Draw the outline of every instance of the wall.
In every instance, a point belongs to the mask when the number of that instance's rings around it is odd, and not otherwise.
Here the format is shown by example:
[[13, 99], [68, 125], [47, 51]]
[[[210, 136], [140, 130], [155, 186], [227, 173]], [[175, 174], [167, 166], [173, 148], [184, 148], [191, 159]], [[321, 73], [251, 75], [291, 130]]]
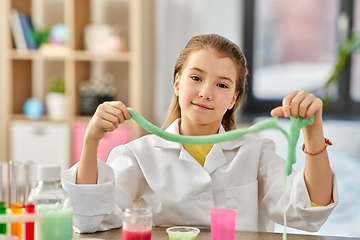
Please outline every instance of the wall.
[[222, 1], [212, 0], [156, 0], [156, 63], [155, 86], [155, 114], [156, 124], [161, 126], [166, 116], [166, 112], [172, 97], [173, 72], [176, 60], [189, 39], [195, 35], [210, 33], [216, 33], [224, 36], [228, 38], [241, 46], [242, 18], [241, 10], [243, 5], [243, 1], [235, 0], [226, 0]]

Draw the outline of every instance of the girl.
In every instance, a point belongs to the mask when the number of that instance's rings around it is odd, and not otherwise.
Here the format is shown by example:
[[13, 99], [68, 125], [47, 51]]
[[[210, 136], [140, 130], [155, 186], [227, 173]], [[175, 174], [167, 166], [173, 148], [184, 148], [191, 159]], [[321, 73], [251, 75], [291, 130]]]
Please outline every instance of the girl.
[[[330, 167], [322, 127], [322, 101], [306, 91], [294, 91], [284, 98], [281, 106], [270, 111], [272, 116], [316, 117], [314, 123], [302, 129], [306, 148], [306, 164], [304, 170], [298, 173], [293, 172], [288, 178], [286, 210], [283, 206], [283, 180], [285, 161], [275, 154], [275, 145], [270, 139], [264, 139], [247, 142], [242, 138], [208, 146], [184, 145], [166, 140], [151, 134], [117, 147], [113, 149], [106, 164], [96, 158], [98, 145], [105, 133], [104, 128], [112, 131], [125, 121], [131, 118], [126, 106], [120, 101], [106, 102], [100, 105], [90, 121], [85, 134], [83, 149], [80, 161], [69, 170], [63, 173], [62, 179], [64, 187], [71, 197], [74, 209], [74, 227], [77, 232], [96, 232], [122, 226], [122, 210], [133, 205], [151, 207], [153, 212], [153, 221], [157, 226], [191, 225], [202, 227], [210, 227], [209, 210], [213, 208], [232, 208], [237, 210], [236, 230], [261, 231], [274, 231], [274, 222], [282, 224], [284, 209], [287, 214], [288, 226], [309, 231], [317, 231], [326, 220], [338, 201], [335, 179]], [[234, 112], [239, 105], [244, 94], [247, 71], [245, 57], [238, 46], [225, 38], [214, 34], [193, 37], [181, 53], [176, 63], [174, 74], [174, 94], [166, 123], [171, 125], [166, 130], [171, 133], [194, 136], [221, 133], [235, 128]]]

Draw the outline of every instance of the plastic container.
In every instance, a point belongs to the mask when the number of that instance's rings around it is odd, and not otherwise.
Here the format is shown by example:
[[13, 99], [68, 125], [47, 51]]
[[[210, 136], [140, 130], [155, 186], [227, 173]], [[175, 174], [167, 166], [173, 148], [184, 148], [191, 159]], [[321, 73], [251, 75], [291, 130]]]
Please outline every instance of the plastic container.
[[234, 240], [235, 236], [235, 232], [236, 220], [237, 211], [234, 209], [220, 208], [216, 208], [218, 209], [212, 209], [210, 210], [211, 222], [211, 239], [214, 240]]
[[61, 170], [59, 165], [48, 164], [50, 165], [40, 165], [38, 168], [38, 184], [31, 192], [28, 201], [30, 203], [34, 203], [36, 211], [41, 212], [40, 235], [42, 240], [71, 240], [73, 233], [72, 229], [73, 211], [69, 195], [62, 188], [60, 180], [60, 174]]
[[151, 208], [145, 208], [134, 207], [130, 208], [126, 208], [123, 213], [122, 240], [151, 240], [152, 226], [152, 213]]
[[196, 240], [198, 235], [200, 231], [198, 228], [183, 226], [174, 226], [176, 227], [171, 227], [166, 229], [167, 234], [168, 232], [169, 240]]

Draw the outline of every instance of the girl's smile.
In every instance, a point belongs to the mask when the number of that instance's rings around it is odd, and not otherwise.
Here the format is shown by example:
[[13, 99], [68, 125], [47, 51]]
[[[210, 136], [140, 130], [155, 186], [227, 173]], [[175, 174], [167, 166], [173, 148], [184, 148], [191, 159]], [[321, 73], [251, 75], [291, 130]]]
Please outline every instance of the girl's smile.
[[203, 104], [197, 103], [192, 103], [192, 104], [202, 110], [213, 110], [213, 108], [211, 108]]

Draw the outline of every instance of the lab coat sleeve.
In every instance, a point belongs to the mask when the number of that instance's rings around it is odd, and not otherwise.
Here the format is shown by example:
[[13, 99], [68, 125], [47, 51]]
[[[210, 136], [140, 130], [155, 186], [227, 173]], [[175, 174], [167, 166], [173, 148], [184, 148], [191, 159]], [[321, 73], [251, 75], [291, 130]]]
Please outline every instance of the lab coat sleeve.
[[[292, 184], [293, 185], [290, 194], [290, 203], [291, 207], [300, 218], [302, 220], [306, 221], [308, 225], [308, 231], [318, 231], [325, 222], [339, 201], [337, 183], [335, 174], [332, 172], [333, 187], [332, 191], [333, 197], [333, 202], [326, 206], [312, 207], [310, 199], [305, 182], [303, 170], [297, 173]], [[296, 225], [298, 224], [297, 219], [289, 219], [289, 226]]]
[[[128, 195], [119, 187], [115, 186], [115, 177], [113, 169], [102, 161], [98, 160], [98, 184], [81, 185], [75, 184], [78, 163], [68, 170], [62, 173], [62, 181], [63, 187], [70, 196], [73, 209], [73, 222], [74, 230], [79, 233], [90, 233], [98, 231], [104, 231], [113, 228], [121, 227], [122, 223], [122, 209], [131, 204]], [[116, 204], [115, 198], [123, 199], [117, 203], [121, 202], [124, 204]]]
[[[338, 202], [338, 192], [335, 174], [332, 172], [333, 186], [333, 190], [332, 190], [334, 202], [326, 206], [320, 207], [312, 207], [309, 195], [306, 187], [303, 170], [297, 173], [293, 169], [293, 173], [287, 177], [286, 184], [286, 202], [285, 207], [287, 222], [287, 226], [307, 231], [318, 231], [327, 219]], [[259, 206], [260, 210], [276, 223], [284, 225], [283, 219], [284, 205], [283, 201], [284, 183], [284, 173], [285, 161], [275, 153], [275, 144], [270, 140], [265, 140], [263, 146], [260, 156], [259, 169]]]
[[[116, 194], [115, 199], [116, 203], [120, 206], [127, 207], [131, 206], [140, 199], [144, 192], [147, 185], [143, 172], [139, 165], [138, 159], [141, 158], [126, 145], [119, 145], [111, 151], [107, 163], [110, 166], [114, 169], [115, 177]], [[132, 142], [133, 145], [137, 144], [143, 146], [144, 143], [139, 139]], [[122, 195], [121, 197], [122, 193], [126, 193], [126, 200]]]

